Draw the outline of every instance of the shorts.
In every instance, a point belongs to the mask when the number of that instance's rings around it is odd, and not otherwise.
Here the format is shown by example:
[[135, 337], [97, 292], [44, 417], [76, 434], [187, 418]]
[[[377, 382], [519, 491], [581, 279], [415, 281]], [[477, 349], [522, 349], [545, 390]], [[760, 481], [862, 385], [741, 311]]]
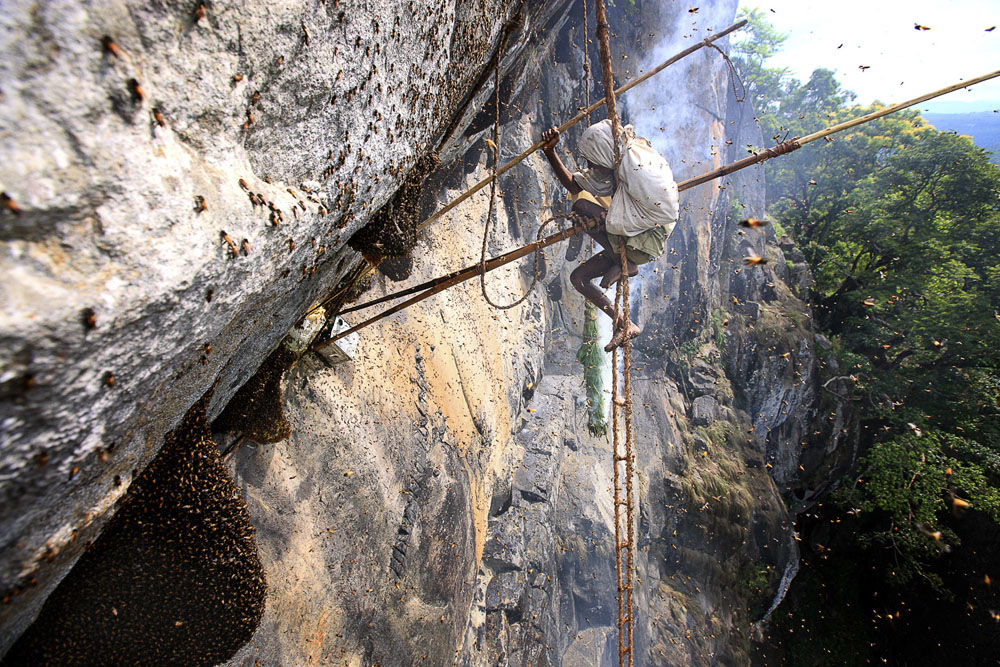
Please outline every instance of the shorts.
[[619, 256], [620, 248], [622, 240], [625, 240], [626, 246], [626, 256], [628, 260], [637, 265], [648, 263], [657, 257], [645, 251], [635, 247], [636, 241], [649, 232], [645, 232], [635, 237], [627, 237], [607, 232], [607, 236], [614, 250], [615, 257]]

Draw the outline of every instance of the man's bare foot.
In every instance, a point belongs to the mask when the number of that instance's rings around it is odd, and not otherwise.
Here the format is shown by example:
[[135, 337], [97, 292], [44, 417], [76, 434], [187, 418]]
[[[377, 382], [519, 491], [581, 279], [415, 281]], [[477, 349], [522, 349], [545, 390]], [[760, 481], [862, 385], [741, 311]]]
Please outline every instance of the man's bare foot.
[[617, 326], [613, 337], [609, 343], [604, 348], [605, 352], [610, 352], [615, 348], [624, 344], [626, 340], [630, 340], [638, 336], [640, 331], [637, 325], [629, 321], [624, 325]]

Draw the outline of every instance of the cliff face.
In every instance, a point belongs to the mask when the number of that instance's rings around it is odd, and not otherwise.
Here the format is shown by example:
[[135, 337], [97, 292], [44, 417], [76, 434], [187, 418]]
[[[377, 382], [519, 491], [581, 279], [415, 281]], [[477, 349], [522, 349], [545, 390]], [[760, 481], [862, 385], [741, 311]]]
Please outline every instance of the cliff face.
[[[345, 288], [362, 259], [346, 242], [395, 194], [418, 159], [435, 152], [440, 160], [418, 193], [426, 214], [487, 175], [493, 57], [502, 42], [502, 155], [513, 156], [583, 105], [582, 7], [578, 3], [428, 2], [328, 2], [256, 6], [212, 3], [205, 15], [123, 3], [42, 9], [16, 4], [7, 12], [0, 125], [19, 140], [1, 146], [0, 184], [24, 212], [2, 217], [4, 290], [0, 469], [3, 650], [14, 640], [187, 409], [215, 384], [209, 415], [215, 418], [316, 299]], [[567, 276], [577, 264], [557, 245], [545, 257], [542, 285], [517, 309], [492, 310], [472, 280], [363, 331], [354, 361], [331, 368], [307, 354], [283, 378], [281, 404], [292, 434], [277, 444], [238, 448], [228, 464], [251, 515], [270, 589], [261, 627], [231, 663], [444, 664], [611, 664], [617, 660], [610, 444], [588, 434], [578, 350], [584, 309]], [[667, 252], [631, 283], [642, 337], [636, 342], [633, 383], [638, 452], [637, 660], [642, 664], [743, 664], [749, 640], [748, 624], [764, 614], [795, 553], [787, 508], [818, 493], [851, 458], [852, 419], [822, 386], [831, 375], [828, 346], [812, 333], [808, 308], [795, 294], [804, 273], [768, 236], [738, 230], [735, 219], [763, 213], [762, 187], [757, 172], [687, 191]], [[748, 144], [761, 145], [747, 103], [738, 103], [720, 54], [704, 49], [633, 92], [625, 104], [629, 119], [668, 156], [679, 180], [742, 156]], [[732, 22], [736, 2], [700, 14], [638, 1], [613, 10], [616, 73], [622, 80]], [[488, 203], [487, 188], [425, 230], [412, 250], [412, 275], [400, 284], [376, 274], [365, 299], [477, 262]], [[539, 153], [501, 178], [491, 256], [532, 240], [542, 220], [569, 207]], [[486, 276], [493, 300], [512, 301], [531, 283], [531, 260]], [[771, 260], [763, 269], [741, 267], [750, 250]], [[563, 139], [567, 160], [582, 127]]]

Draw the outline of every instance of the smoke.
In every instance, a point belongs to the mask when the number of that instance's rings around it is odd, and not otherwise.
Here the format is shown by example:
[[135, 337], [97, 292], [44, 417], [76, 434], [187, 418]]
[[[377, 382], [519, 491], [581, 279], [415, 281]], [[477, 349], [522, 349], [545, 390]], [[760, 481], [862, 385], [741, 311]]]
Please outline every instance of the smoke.
[[[721, 90], [713, 108], [705, 108], [698, 100], [705, 99], [705, 88], [715, 89], [714, 73], [722, 55], [709, 47], [705, 47], [675, 63], [623, 96], [624, 106], [638, 134], [647, 138], [669, 162], [677, 180], [702, 173], [713, 158], [712, 146], [691, 146], [687, 137], [700, 134], [696, 129], [704, 126], [704, 113], [722, 120], [726, 109], [725, 89]], [[626, 73], [632, 78], [643, 74], [679, 52], [729, 26], [733, 18], [732, 7], [726, 3], [705, 3], [693, 12], [678, 8], [677, 3], [665, 3], [649, 10], [653, 14], [646, 19], [647, 25], [660, 27], [649, 34], [651, 39], [658, 39], [639, 64], [639, 70]], [[724, 40], [718, 45], [725, 50]]]
[[[722, 54], [710, 47], [704, 47], [673, 64], [623, 95], [622, 105], [637, 134], [648, 139], [656, 150], [666, 158], [677, 181], [699, 175], [715, 167], [725, 153], [723, 146], [729, 82], [718, 77], [724, 68]], [[720, 2], [702, 3], [697, 6], [672, 3], [647, 3], [641, 22], [650, 31], [640, 37], [642, 53], [637, 70], [624, 73], [629, 78], [640, 76], [682, 51], [730, 26], [735, 18], [733, 4]], [[640, 322], [638, 309], [649, 300], [652, 263], [640, 269], [640, 274], [630, 280], [632, 321]], [[711, 142], [704, 142], [706, 120], [720, 123], [720, 135]], [[730, 37], [714, 43], [726, 52]], [[681, 193], [682, 218], [685, 195]]]

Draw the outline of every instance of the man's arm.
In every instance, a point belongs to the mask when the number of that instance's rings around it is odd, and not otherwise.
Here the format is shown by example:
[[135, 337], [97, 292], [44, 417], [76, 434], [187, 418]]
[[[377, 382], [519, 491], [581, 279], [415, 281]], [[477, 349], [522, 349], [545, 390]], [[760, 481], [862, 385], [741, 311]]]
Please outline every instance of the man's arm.
[[552, 167], [556, 177], [559, 181], [569, 192], [572, 196], [578, 194], [581, 190], [580, 186], [575, 183], [572, 176], [554, 150], [560, 138], [560, 133], [555, 127], [543, 133], [542, 138], [545, 143], [542, 148], [545, 155]]

